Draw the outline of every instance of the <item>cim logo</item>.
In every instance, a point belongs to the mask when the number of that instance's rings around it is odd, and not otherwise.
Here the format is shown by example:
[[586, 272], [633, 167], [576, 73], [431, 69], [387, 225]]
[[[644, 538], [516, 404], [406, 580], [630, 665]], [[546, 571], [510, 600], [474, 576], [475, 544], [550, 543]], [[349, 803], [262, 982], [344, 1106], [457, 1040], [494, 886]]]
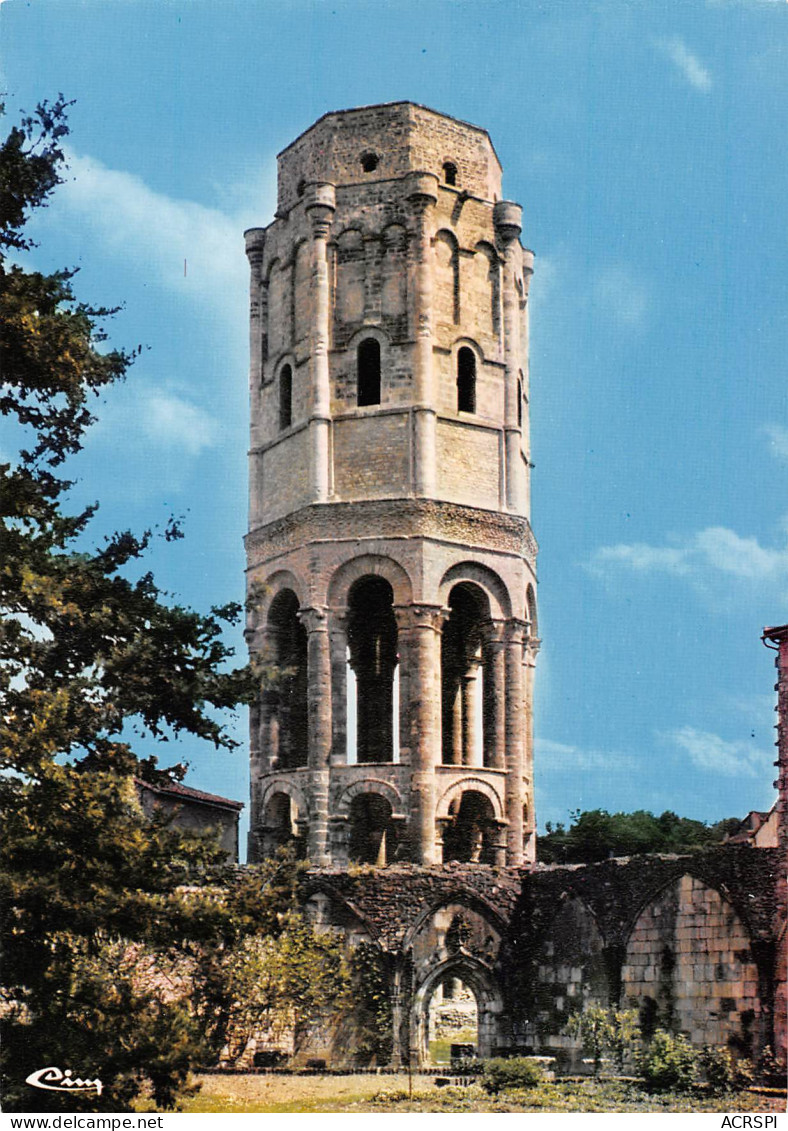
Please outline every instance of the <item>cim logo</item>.
[[25, 1082], [31, 1086], [42, 1089], [76, 1094], [95, 1091], [97, 1095], [101, 1095], [102, 1089], [102, 1081], [98, 1078], [91, 1080], [75, 1077], [71, 1069], [67, 1069], [63, 1072], [57, 1066], [50, 1066], [35, 1071], [28, 1076]]

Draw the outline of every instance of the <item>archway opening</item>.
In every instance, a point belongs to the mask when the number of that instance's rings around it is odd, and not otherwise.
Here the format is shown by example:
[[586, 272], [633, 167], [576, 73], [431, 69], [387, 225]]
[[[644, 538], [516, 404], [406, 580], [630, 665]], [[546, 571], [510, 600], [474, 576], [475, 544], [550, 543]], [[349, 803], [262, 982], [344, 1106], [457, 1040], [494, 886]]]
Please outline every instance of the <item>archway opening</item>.
[[395, 754], [395, 670], [397, 666], [397, 626], [393, 608], [393, 590], [388, 581], [375, 575], [359, 579], [351, 588], [348, 600], [347, 635], [348, 639], [348, 661], [355, 679], [347, 681], [349, 688], [355, 687], [355, 703], [348, 704], [355, 717], [356, 762], [361, 763], [376, 763], [393, 762]]
[[276, 792], [271, 796], [266, 805], [263, 817], [263, 826], [265, 842], [265, 856], [272, 856], [279, 847], [289, 844], [294, 844], [298, 854], [301, 846], [298, 834], [298, 809], [291, 797], [283, 792]]
[[494, 810], [490, 799], [481, 792], [474, 790], [465, 790], [459, 798], [452, 801], [449, 807], [449, 819], [444, 830], [443, 845], [443, 863], [454, 861], [469, 863], [495, 864], [495, 836], [496, 826]]
[[393, 859], [396, 851], [396, 829], [392, 819], [392, 808], [387, 799], [373, 791], [355, 796], [350, 804], [349, 817], [349, 836], [348, 855], [351, 862], [384, 866]]
[[427, 1036], [430, 1063], [434, 1065], [444, 1065], [463, 1057], [476, 1057], [478, 1050], [478, 1004], [474, 990], [456, 974], [450, 974], [436, 984], [426, 1004]]
[[289, 769], [307, 765], [308, 758], [307, 659], [307, 634], [298, 617], [299, 601], [291, 590], [282, 590], [272, 601], [268, 616], [268, 627], [276, 673], [271, 690], [267, 693], [269, 726], [268, 741], [271, 769]]
[[485, 697], [484, 686], [488, 679], [483, 626], [489, 619], [489, 603], [483, 591], [473, 584], [463, 582], [453, 588], [449, 596], [450, 615], [443, 631], [441, 643], [442, 693], [442, 760], [444, 764], [476, 766], [488, 763], [488, 752], [492, 750], [491, 721], [482, 706]]

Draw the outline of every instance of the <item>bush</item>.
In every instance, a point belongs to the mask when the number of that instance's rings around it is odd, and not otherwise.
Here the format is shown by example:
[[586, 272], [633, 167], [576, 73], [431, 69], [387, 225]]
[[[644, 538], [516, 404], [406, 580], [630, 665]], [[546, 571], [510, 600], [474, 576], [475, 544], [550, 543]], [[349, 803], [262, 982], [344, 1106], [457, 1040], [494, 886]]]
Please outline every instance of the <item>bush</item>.
[[484, 1070], [481, 1083], [484, 1090], [490, 1094], [521, 1088], [533, 1087], [543, 1080], [543, 1072], [539, 1063], [530, 1058], [522, 1057], [494, 1058], [484, 1061]]
[[746, 1059], [735, 1060], [728, 1048], [704, 1046], [700, 1056], [700, 1065], [710, 1089], [717, 1094], [733, 1090], [741, 1090], [748, 1087], [753, 1081], [755, 1073], [751, 1062]]
[[652, 1040], [640, 1057], [639, 1066], [641, 1075], [647, 1088], [653, 1091], [689, 1091], [696, 1079], [698, 1064], [698, 1055], [688, 1041], [682, 1035], [674, 1036], [663, 1030], [657, 1030]]

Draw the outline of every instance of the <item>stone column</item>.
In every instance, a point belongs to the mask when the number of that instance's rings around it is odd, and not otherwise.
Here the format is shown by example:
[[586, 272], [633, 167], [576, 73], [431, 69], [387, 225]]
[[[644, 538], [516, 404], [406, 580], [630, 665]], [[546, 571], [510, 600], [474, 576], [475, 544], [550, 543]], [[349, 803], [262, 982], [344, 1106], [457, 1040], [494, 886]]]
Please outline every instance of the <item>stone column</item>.
[[297, 615], [306, 628], [308, 639], [308, 765], [312, 810], [309, 834], [309, 858], [314, 866], [321, 867], [331, 862], [328, 852], [328, 811], [329, 769], [332, 737], [331, 714], [331, 659], [327, 611], [323, 606], [302, 609]]
[[541, 641], [537, 637], [529, 635], [525, 648], [524, 669], [524, 752], [523, 775], [525, 784], [523, 801], [527, 803], [527, 816], [523, 828], [525, 861], [534, 862], [536, 858], [536, 828], [533, 774], [533, 755], [534, 737], [533, 714], [533, 692], [536, 661]]
[[468, 766], [476, 765], [476, 684], [478, 673], [478, 665], [472, 660], [468, 669], [460, 680], [462, 707], [462, 764]]
[[329, 440], [330, 418], [330, 386], [328, 353], [330, 338], [330, 294], [327, 245], [332, 220], [335, 209], [335, 190], [333, 185], [326, 183], [315, 183], [307, 187], [306, 210], [312, 229], [312, 319], [310, 339], [311, 372], [310, 453], [310, 495], [315, 502], [327, 501], [330, 491]]
[[405, 651], [410, 669], [407, 681], [407, 695], [401, 694], [401, 708], [405, 716], [411, 767], [411, 840], [416, 861], [426, 866], [437, 862], [435, 814], [435, 770], [440, 761], [440, 705], [441, 683], [440, 647], [441, 629], [447, 612], [438, 605], [415, 604], [395, 608], [400, 642], [405, 642]]
[[332, 713], [332, 743], [330, 760], [332, 764], [347, 764], [347, 639], [346, 608], [332, 610], [329, 616], [329, 626], [331, 665]]
[[506, 727], [506, 814], [509, 824], [507, 865], [511, 867], [521, 866], [523, 859], [523, 787], [525, 728], [524, 677], [524, 647], [527, 636], [527, 622], [513, 618], [506, 623]]
[[523, 293], [520, 299], [520, 355], [522, 364], [523, 382], [522, 390], [525, 401], [522, 408], [522, 428], [521, 445], [524, 458], [524, 513], [530, 517], [531, 464], [530, 459], [530, 410], [529, 406], [530, 390], [530, 335], [528, 298], [530, 283], [534, 268], [534, 253], [528, 249], [522, 249]]
[[521, 206], [509, 201], [499, 201], [494, 206], [494, 221], [499, 245], [504, 259], [502, 285], [503, 335], [505, 374], [505, 391], [504, 424], [505, 442], [506, 506], [508, 510], [518, 514], [524, 513], [523, 469], [521, 451], [521, 430], [518, 422], [517, 387], [520, 365], [520, 323], [515, 278], [518, 266], [522, 266], [522, 252], [519, 242], [522, 212]]
[[416, 217], [416, 232], [410, 292], [413, 296], [413, 310], [415, 349], [413, 367], [414, 411], [414, 491], [417, 496], [434, 497], [436, 490], [436, 406], [433, 372], [432, 293], [432, 212], [437, 201], [438, 178], [434, 174], [414, 173], [410, 177], [411, 183], [408, 198], [412, 203]]
[[262, 268], [265, 244], [265, 230], [260, 228], [251, 228], [244, 233], [247, 257], [250, 265], [250, 387], [258, 390], [262, 380], [262, 364], [263, 360], [262, 341], [266, 329], [263, 322], [265, 289], [262, 277]]
[[504, 770], [506, 765], [506, 684], [504, 623], [497, 621], [489, 621], [482, 628], [485, 662], [484, 675], [484, 764], [494, 769]]

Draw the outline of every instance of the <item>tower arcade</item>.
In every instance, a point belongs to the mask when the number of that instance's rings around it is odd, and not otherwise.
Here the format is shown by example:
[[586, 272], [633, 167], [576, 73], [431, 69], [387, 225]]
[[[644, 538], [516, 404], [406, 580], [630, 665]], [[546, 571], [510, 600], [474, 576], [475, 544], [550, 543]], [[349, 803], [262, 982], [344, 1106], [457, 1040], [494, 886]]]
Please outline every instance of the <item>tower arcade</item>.
[[467, 861], [512, 866], [533, 858], [532, 683], [537, 649], [535, 543], [529, 524], [528, 288], [534, 256], [520, 244], [521, 207], [501, 198], [501, 168], [486, 131], [403, 101], [327, 114], [285, 149], [278, 157], [278, 207], [272, 224], [245, 233], [251, 272], [251, 364], [250, 525], [246, 543], [251, 604], [247, 633], [251, 655], [273, 659], [278, 668], [251, 713], [251, 861], [268, 854], [295, 837], [313, 864]]

